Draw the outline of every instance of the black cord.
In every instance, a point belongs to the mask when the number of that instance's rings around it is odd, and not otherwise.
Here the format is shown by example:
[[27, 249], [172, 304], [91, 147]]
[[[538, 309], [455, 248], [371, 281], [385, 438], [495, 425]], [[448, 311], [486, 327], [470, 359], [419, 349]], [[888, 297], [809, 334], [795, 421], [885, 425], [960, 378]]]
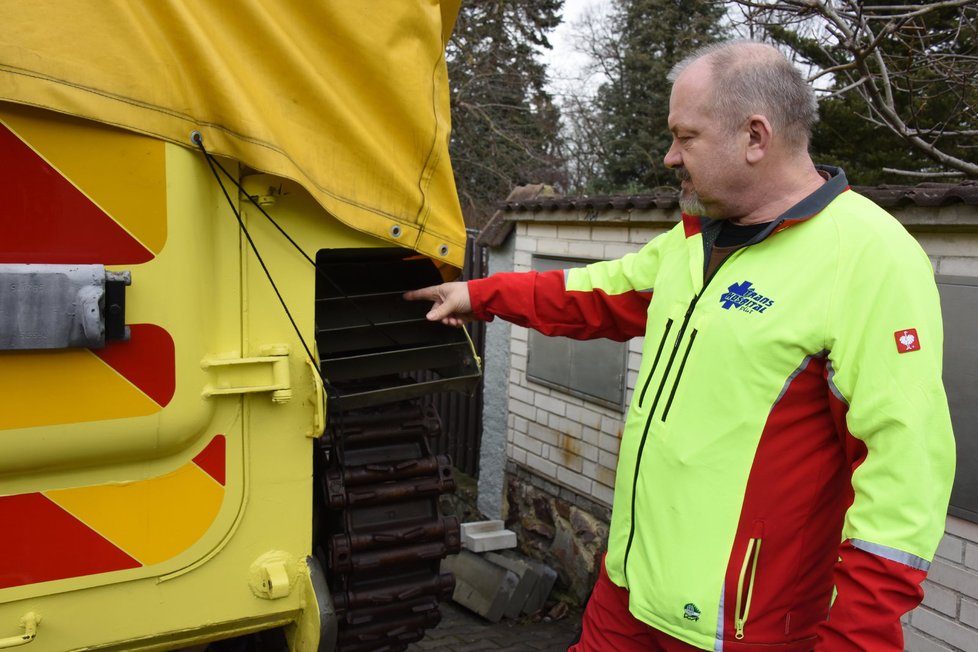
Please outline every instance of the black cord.
[[300, 254], [308, 262], [312, 264], [317, 274], [327, 282], [342, 298], [346, 300], [366, 323], [380, 332], [393, 344], [398, 346], [402, 344], [382, 326], [374, 322], [358, 304], [323, 270], [308, 255], [295, 241], [242, 186], [239, 181], [224, 168], [217, 159], [204, 149], [201, 133], [195, 130], [192, 135], [193, 142], [200, 148], [207, 158], [213, 172], [215, 165], [235, 186], [248, 200], [286, 239]]
[[216, 160], [204, 147], [202, 138], [199, 132], [193, 131], [191, 138], [194, 143], [202, 152], [231, 209], [235, 216], [241, 230], [245, 236], [290, 322], [317, 374], [320, 378], [328, 398], [338, 398], [338, 394], [335, 389], [322, 373], [318, 360], [314, 357], [277, 286], [266, 264], [261, 256], [227, 190], [220, 178], [215, 166]]

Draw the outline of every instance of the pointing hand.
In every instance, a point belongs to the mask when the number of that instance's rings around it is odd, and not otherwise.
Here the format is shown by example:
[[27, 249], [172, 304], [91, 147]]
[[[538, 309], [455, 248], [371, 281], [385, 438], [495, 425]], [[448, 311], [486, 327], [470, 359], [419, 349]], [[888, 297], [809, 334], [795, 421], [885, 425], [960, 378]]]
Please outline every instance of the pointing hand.
[[437, 321], [450, 326], [459, 327], [471, 320], [472, 311], [467, 282], [450, 282], [406, 292], [402, 297], [407, 300], [426, 300], [434, 302], [426, 316], [429, 321]]

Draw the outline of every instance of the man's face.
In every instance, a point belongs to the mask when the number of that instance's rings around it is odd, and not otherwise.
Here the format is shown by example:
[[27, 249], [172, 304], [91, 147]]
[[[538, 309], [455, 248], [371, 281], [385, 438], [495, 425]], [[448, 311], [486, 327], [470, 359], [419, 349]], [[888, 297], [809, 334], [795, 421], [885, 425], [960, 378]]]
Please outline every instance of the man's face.
[[712, 95], [709, 82], [710, 72], [707, 64], [702, 59], [691, 64], [675, 82], [670, 100], [669, 127], [674, 140], [664, 159], [665, 165], [675, 169], [681, 183], [680, 206], [684, 213], [718, 219], [737, 217], [736, 202], [739, 188], [742, 184], [744, 159], [739, 152], [737, 134], [732, 134], [714, 116], [710, 103]]

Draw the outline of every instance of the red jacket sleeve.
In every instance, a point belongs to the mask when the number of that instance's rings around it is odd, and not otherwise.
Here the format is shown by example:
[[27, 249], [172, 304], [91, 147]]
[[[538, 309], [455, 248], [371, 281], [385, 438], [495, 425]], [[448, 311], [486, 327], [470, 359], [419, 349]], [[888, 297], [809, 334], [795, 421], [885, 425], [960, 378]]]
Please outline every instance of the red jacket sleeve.
[[515, 324], [532, 328], [546, 335], [557, 335], [580, 339], [606, 338], [622, 342], [645, 333], [647, 311], [652, 292], [633, 290], [616, 294], [609, 294], [601, 290], [581, 291], [568, 291], [565, 287], [563, 270], [542, 272], [498, 273], [484, 279], [469, 281], [468, 285], [474, 318], [489, 321], [496, 316]]
[[830, 610], [828, 620], [819, 627], [815, 652], [900, 652], [904, 650], [901, 616], [918, 605], [923, 597], [921, 583], [926, 576], [926, 572], [857, 548], [847, 541], [840, 548], [840, 560], [835, 567], [834, 578], [837, 596]]

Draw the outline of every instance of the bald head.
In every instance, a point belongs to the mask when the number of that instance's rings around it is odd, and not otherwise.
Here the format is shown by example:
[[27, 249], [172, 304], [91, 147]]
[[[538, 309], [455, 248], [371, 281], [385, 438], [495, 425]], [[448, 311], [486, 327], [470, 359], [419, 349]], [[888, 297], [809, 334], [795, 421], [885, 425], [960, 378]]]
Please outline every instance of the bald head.
[[770, 122], [776, 134], [790, 149], [807, 150], [812, 128], [817, 121], [817, 105], [812, 88], [802, 77], [799, 71], [775, 48], [769, 45], [750, 41], [735, 41], [710, 45], [698, 50], [675, 66], [669, 74], [669, 79], [674, 82], [687, 71], [690, 76], [709, 75], [709, 86], [712, 91], [712, 103], [716, 117], [731, 131], [738, 130], [749, 116], [757, 114], [764, 115]]

